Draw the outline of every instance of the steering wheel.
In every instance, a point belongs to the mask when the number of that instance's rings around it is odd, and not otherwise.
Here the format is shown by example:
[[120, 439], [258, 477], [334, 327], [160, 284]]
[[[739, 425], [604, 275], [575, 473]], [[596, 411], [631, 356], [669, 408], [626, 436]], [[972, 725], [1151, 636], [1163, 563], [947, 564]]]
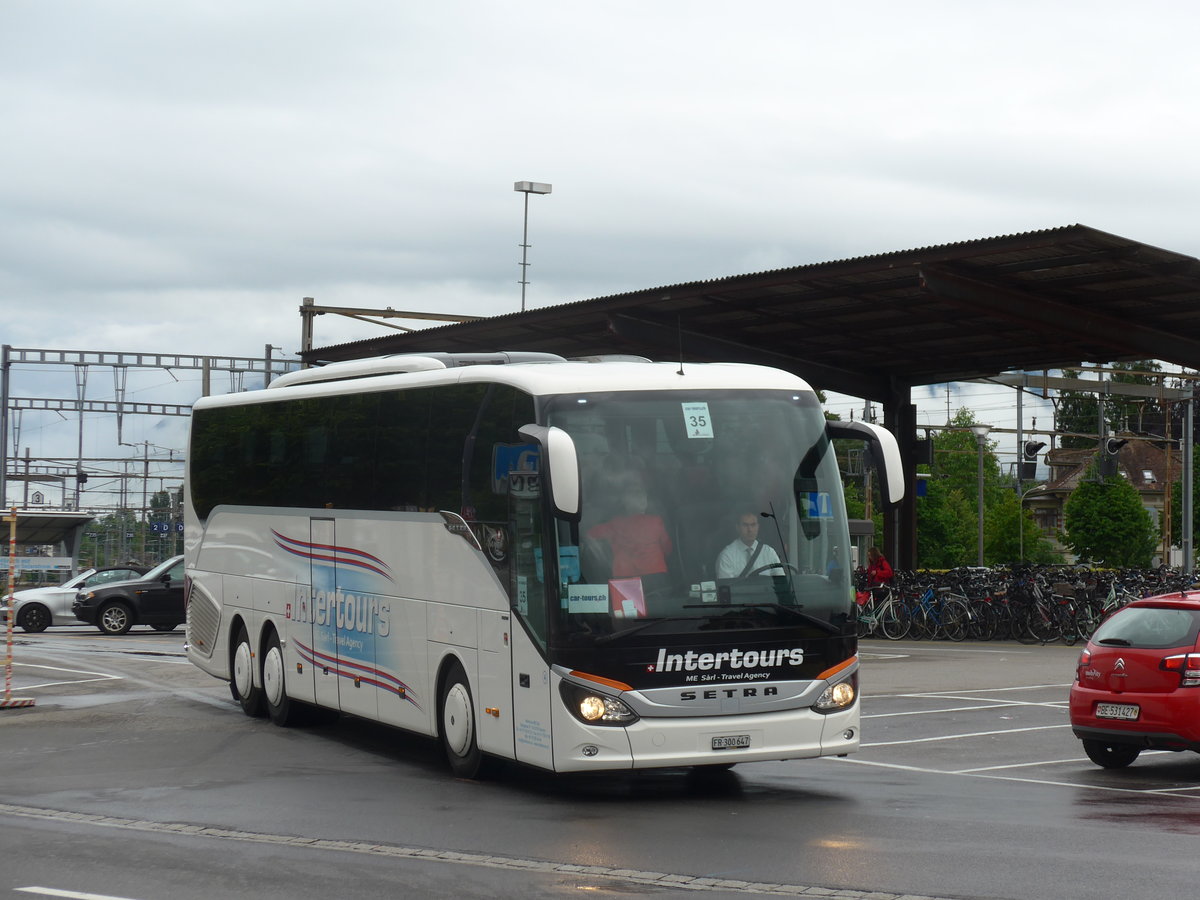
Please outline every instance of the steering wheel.
[[747, 578], [758, 575], [769, 569], [779, 568], [789, 570], [795, 574], [800, 574], [800, 570], [795, 566], [789, 563], [776, 562], [763, 565], [746, 574], [743, 578]]

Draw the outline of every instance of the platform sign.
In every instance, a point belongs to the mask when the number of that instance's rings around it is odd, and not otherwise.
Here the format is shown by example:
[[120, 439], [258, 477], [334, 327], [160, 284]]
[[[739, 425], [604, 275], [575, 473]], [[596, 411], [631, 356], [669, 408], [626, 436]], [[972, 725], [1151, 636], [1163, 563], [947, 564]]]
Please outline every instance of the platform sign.
[[806, 494], [807, 519], [833, 519], [833, 514], [831, 496], [829, 492], [821, 491], [813, 491]]
[[[492, 461], [493, 465], [493, 494], [503, 494], [511, 491], [514, 486], [522, 487], [526, 484], [518, 480], [515, 484], [511, 476], [515, 473], [535, 474], [539, 471], [540, 451], [536, 444], [504, 444], [498, 443], [493, 445]], [[537, 483], [532, 480], [531, 485]]]
[[[17, 573], [32, 571], [67, 571], [72, 568], [73, 560], [69, 557], [20, 556], [11, 559]], [[8, 572], [10, 564], [10, 557], [0, 557], [0, 571]]]

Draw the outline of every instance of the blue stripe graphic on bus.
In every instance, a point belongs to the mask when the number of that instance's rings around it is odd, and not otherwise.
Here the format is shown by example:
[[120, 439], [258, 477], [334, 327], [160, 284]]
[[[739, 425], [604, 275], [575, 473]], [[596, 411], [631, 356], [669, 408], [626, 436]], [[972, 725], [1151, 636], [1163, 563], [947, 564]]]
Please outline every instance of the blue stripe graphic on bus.
[[421, 706], [406, 683], [388, 672], [345, 659], [321, 653], [299, 641], [295, 642], [299, 655], [308, 663], [338, 676], [366, 683], [390, 692], [407, 701], [420, 710]]
[[346, 567], [373, 572], [389, 580], [394, 580], [386, 563], [373, 555], [353, 548], [320, 544], [290, 538], [276, 531], [271, 530], [277, 545], [282, 549], [296, 556], [320, 562], [327, 562], [339, 567]]

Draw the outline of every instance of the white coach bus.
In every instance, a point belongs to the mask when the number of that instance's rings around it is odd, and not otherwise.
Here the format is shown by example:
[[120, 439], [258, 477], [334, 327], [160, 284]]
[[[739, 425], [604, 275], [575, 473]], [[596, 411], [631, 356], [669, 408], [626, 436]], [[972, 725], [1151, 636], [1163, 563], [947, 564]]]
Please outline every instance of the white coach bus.
[[453, 771], [469, 778], [497, 757], [561, 772], [698, 766], [850, 754], [859, 744], [858, 664], [847, 521], [832, 437], [870, 441], [888, 502], [903, 492], [897, 446], [888, 431], [864, 423], [826, 423], [815, 391], [790, 373], [750, 365], [655, 363], [630, 358], [569, 361], [547, 353], [404, 355], [329, 365], [282, 376], [265, 390], [201, 399], [193, 411], [185, 495], [188, 659], [227, 682], [245, 712], [286, 726], [316, 706], [370, 719], [440, 739]]

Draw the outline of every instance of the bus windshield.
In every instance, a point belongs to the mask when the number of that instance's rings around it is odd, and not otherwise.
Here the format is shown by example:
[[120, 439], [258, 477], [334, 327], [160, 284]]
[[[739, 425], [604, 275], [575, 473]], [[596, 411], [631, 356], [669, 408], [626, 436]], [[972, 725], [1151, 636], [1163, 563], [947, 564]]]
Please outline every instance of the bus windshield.
[[813, 392], [785, 390], [682, 390], [669, 392], [615, 392], [557, 396], [546, 401], [543, 421], [572, 435], [579, 460], [583, 497], [579, 522], [557, 522], [558, 596], [550, 597], [552, 642], [560, 647], [662, 641], [667, 633], [720, 639], [719, 632], [802, 627], [825, 636], [844, 633], [852, 601], [848, 535], [838, 467], [818, 400]]

